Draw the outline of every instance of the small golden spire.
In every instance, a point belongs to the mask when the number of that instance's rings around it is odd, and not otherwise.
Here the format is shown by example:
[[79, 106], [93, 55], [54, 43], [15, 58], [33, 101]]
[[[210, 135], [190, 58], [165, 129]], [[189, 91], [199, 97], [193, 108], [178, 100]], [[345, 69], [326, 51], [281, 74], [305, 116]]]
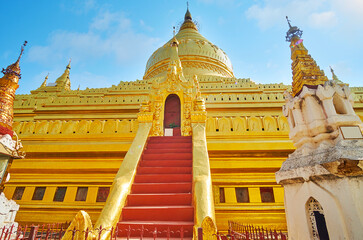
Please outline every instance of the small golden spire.
[[46, 87], [47, 82], [49, 74], [49, 72], [46, 76], [44, 81], [40, 87]]
[[192, 17], [190, 12], [189, 11], [189, 3], [187, 0], [187, 9], [184, 19], [185, 21], [190, 20], [192, 20]]
[[190, 28], [195, 30], [198, 31], [198, 29], [195, 23], [193, 22], [191, 14], [189, 10], [189, 4], [187, 1], [187, 10], [184, 17], [184, 21], [179, 30], [180, 31], [187, 28]]
[[[21, 47], [21, 51], [19, 56], [16, 62], [10, 65], [5, 69], [3, 67], [2, 72], [3, 74], [8, 76], [12, 78], [14, 78], [14, 79], [17, 83], [19, 79], [21, 79], [20, 69], [20, 65], [19, 65], [21, 57], [22, 57], [24, 51], [24, 47], [27, 45], [27, 41], [24, 41], [24, 43]], [[14, 77], [11, 77], [12, 76]]]
[[175, 33], [175, 25], [173, 28], [173, 37], [170, 45], [173, 47], [174, 46], [178, 46], [179, 44], [179, 43], [176, 38]]
[[18, 83], [21, 76], [19, 63], [25, 47], [28, 41], [25, 41], [21, 48], [20, 54], [16, 62], [10, 65], [6, 69], [2, 69], [2, 73], [5, 75], [0, 79], [0, 101], [2, 105], [0, 113], [0, 135], [8, 134], [13, 137], [12, 125], [13, 123], [13, 106], [15, 95], [15, 90], [19, 87]]
[[72, 61], [71, 57], [68, 64], [66, 67], [66, 68], [71, 69], [71, 59]]
[[70, 79], [69, 77], [71, 66], [70, 67], [71, 62], [71, 58], [64, 72], [56, 81], [57, 87], [63, 90], [70, 90]]

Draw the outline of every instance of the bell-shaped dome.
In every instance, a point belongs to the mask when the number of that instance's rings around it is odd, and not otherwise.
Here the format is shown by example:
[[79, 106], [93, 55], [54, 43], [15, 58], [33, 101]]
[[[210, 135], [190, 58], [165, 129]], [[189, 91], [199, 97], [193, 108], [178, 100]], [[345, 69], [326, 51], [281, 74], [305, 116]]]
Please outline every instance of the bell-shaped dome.
[[[233, 72], [232, 65], [228, 57], [224, 51], [209, 41], [201, 35], [192, 19], [190, 12], [187, 10], [184, 21], [175, 37], [179, 41], [178, 49], [179, 57], [182, 64], [184, 75], [210, 75], [226, 77], [234, 77]], [[166, 75], [168, 63], [170, 58], [172, 38], [165, 44], [153, 53], [147, 62], [144, 78], [145, 79]]]

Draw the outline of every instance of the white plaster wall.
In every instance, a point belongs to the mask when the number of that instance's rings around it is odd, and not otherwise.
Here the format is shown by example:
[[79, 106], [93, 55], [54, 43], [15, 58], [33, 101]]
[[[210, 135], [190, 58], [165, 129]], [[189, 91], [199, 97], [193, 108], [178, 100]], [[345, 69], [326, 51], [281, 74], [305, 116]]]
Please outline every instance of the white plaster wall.
[[315, 198], [321, 205], [324, 210], [325, 218], [330, 239], [340, 239], [358, 240], [363, 238], [363, 211], [363, 177], [354, 177], [346, 178], [339, 178], [326, 180], [312, 181], [301, 183], [288, 184], [284, 185], [285, 191], [285, 205], [287, 221], [288, 225], [289, 239], [294, 240], [303, 239], [301, 240], [313, 239], [310, 231], [311, 227], [310, 220], [307, 211], [306, 203], [310, 197]]

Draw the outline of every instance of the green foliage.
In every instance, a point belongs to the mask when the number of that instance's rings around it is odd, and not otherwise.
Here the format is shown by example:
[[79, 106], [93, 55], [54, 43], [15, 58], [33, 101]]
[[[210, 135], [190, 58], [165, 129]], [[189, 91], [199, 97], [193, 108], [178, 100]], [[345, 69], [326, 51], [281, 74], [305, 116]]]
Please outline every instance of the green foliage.
[[177, 125], [173, 122], [174, 123], [170, 123], [169, 126], [169, 128], [175, 128], [179, 126]]

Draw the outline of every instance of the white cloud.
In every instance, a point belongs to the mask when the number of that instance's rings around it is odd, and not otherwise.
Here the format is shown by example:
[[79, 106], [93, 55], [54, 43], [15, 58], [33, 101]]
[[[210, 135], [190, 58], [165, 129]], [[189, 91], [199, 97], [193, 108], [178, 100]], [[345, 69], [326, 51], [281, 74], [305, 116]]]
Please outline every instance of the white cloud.
[[72, 32], [59, 30], [52, 33], [49, 37], [49, 44], [44, 46], [34, 46], [29, 49], [28, 59], [33, 62], [39, 62], [45, 64], [52, 62], [58, 62], [65, 59], [72, 58], [73, 62], [85, 61], [99, 58], [105, 56], [114, 58], [121, 63], [132, 63], [137, 61], [141, 58], [145, 58], [145, 52], [149, 52], [156, 48], [160, 43], [160, 39], [150, 37], [142, 33], [138, 33], [133, 30], [131, 20], [125, 17], [123, 13], [104, 11], [98, 15], [90, 25], [88, 32]]
[[[223, 6], [230, 6], [235, 5], [236, 1], [234, 0], [199, 0], [197, 1], [205, 4], [215, 4]], [[239, 6], [242, 3], [238, 3]]]
[[307, 0], [303, 1], [299, 0], [258, 0], [256, 3], [249, 7], [245, 14], [247, 18], [256, 20], [259, 27], [264, 30], [277, 25], [281, 25], [285, 19], [285, 16], [289, 16], [292, 21], [292, 24], [297, 23], [304, 23], [308, 22], [309, 25], [314, 28], [323, 29], [340, 26], [342, 29], [349, 28], [352, 30], [363, 29], [363, 0]]
[[253, 6], [249, 8], [246, 12], [246, 17], [252, 19], [256, 19], [258, 22], [258, 26], [263, 29], [269, 28], [270, 27], [276, 23], [283, 15], [282, 13], [282, 9], [278, 8], [266, 7], [261, 7], [257, 5], [253, 5]]
[[333, 8], [340, 9], [346, 16], [347, 17], [352, 19], [352, 20], [356, 21], [360, 20], [362, 22], [357, 22], [358, 24], [362, 24], [363, 18], [363, 1], [361, 0], [333, 0], [331, 4], [335, 7]]
[[150, 32], [153, 31], [153, 28], [149, 26], [142, 20], [140, 20], [139, 23], [142, 28]]
[[81, 90], [86, 88], [92, 86], [92, 88], [103, 88], [106, 86], [111, 86], [115, 79], [108, 79], [107, 77], [91, 73], [91, 72], [86, 71], [84, 72], [83, 72], [71, 75], [70, 78], [73, 83], [71, 87], [72, 89], [76, 89], [80, 86]]
[[131, 27], [131, 21], [125, 17], [123, 13], [112, 13], [108, 11], [104, 11], [95, 18], [91, 24], [90, 28], [93, 29], [103, 31], [107, 30], [111, 28], [116, 27], [120, 29], [126, 29]]
[[283, 24], [283, 21], [285, 21], [285, 16], [288, 16], [295, 21], [301, 22], [306, 20], [305, 19], [310, 18], [312, 14], [320, 14], [320, 8], [326, 4], [326, 0], [308, 0], [304, 1], [298, 0], [265, 0], [253, 5], [245, 12], [247, 18], [257, 20], [258, 26], [262, 29], [266, 29], [271, 27], [277, 25]]
[[331, 11], [326, 11], [328, 12], [315, 13], [311, 14], [309, 20], [310, 25], [315, 28], [329, 28], [333, 27], [337, 24], [337, 20], [336, 15], [335, 13]]

